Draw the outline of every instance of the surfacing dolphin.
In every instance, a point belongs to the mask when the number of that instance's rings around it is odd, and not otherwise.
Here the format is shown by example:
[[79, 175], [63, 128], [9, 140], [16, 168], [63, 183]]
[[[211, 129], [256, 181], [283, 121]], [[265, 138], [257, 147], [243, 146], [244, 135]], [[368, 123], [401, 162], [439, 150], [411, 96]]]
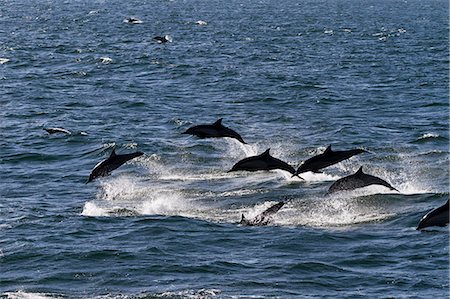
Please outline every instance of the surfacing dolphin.
[[354, 174], [339, 179], [331, 185], [327, 193], [330, 194], [339, 191], [347, 191], [365, 187], [371, 185], [381, 185], [386, 187], [392, 190], [399, 192], [396, 188], [393, 187], [388, 183], [380, 178], [367, 174], [363, 173], [362, 166], [361, 166], [358, 171]]
[[287, 163], [279, 159], [275, 158], [270, 155], [270, 148], [263, 153], [259, 155], [245, 158], [235, 164], [228, 172], [239, 171], [243, 170], [244, 171], [248, 171], [273, 170], [278, 169], [287, 171], [294, 176], [299, 176], [295, 173], [295, 169]]
[[239, 134], [235, 131], [229, 128], [222, 125], [222, 117], [212, 124], [197, 125], [189, 128], [182, 134], [187, 134], [194, 135], [200, 138], [215, 138], [228, 137], [236, 139], [245, 145], [246, 143]]
[[61, 133], [69, 135], [73, 134], [72, 133], [72, 132], [63, 128], [53, 127], [55, 128], [44, 128], [44, 130], [48, 132], [50, 134]]
[[143, 152], [138, 152], [127, 154], [116, 154], [114, 149], [113, 149], [110, 156], [105, 160], [102, 161], [97, 164], [92, 171], [86, 184], [90, 182], [98, 177], [101, 177], [110, 175], [112, 171], [118, 168], [125, 163], [135, 158], [144, 154]]
[[279, 211], [285, 203], [283, 202], [278, 202], [278, 203], [270, 207], [252, 219], [246, 219], [244, 215], [245, 214], [242, 214], [241, 219], [239, 223], [240, 224], [244, 226], [262, 226], [267, 225], [271, 222], [273, 221], [272, 216], [273, 215]]
[[159, 43], [163, 43], [172, 42], [172, 38], [168, 35], [164, 35], [166, 36], [156, 36], [152, 38], [157, 41]]
[[431, 211], [424, 216], [423, 216], [418, 225], [417, 230], [420, 230], [427, 227], [434, 226], [438, 226], [443, 227], [449, 224], [449, 216], [450, 212], [449, 205], [449, 200], [447, 200], [447, 202], [443, 205]]
[[368, 152], [362, 149], [356, 149], [341, 151], [333, 151], [330, 144], [323, 153], [313, 157], [303, 162], [299, 167], [295, 173], [299, 174], [310, 171], [315, 173], [319, 173], [321, 168], [322, 169], [332, 165], [336, 164], [353, 156], [361, 153]]

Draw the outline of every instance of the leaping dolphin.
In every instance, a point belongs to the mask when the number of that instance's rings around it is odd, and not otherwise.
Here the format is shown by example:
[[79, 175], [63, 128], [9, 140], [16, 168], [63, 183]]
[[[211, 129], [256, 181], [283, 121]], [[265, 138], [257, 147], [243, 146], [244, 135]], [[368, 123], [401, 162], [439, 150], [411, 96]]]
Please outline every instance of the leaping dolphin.
[[263, 153], [259, 155], [245, 158], [235, 164], [229, 172], [244, 170], [245, 171], [254, 171], [267, 170], [265, 171], [279, 169], [287, 171], [293, 175], [298, 176], [295, 172], [294, 168], [285, 162], [279, 159], [275, 158], [270, 155], [270, 148]]
[[418, 225], [417, 230], [420, 230], [427, 227], [434, 226], [438, 226], [443, 227], [449, 224], [449, 216], [450, 212], [449, 205], [449, 200], [447, 200], [447, 202], [443, 205], [435, 209], [423, 216]]
[[272, 216], [273, 215], [279, 211], [285, 203], [283, 202], [278, 202], [278, 203], [270, 207], [252, 219], [246, 219], [244, 215], [245, 214], [242, 214], [240, 223], [239, 224], [246, 226], [262, 226], [267, 225], [271, 222], [273, 221]]
[[109, 158], [98, 163], [94, 168], [91, 173], [87, 182], [88, 183], [98, 177], [106, 176], [110, 175], [112, 171], [116, 169], [125, 163], [135, 158], [144, 154], [143, 152], [138, 152], [127, 154], [116, 154], [114, 149], [113, 149]]
[[353, 156], [361, 153], [368, 152], [362, 149], [356, 149], [341, 151], [333, 151], [330, 144], [323, 153], [313, 157], [303, 162], [299, 167], [295, 173], [300, 174], [309, 171], [317, 173], [322, 169], [332, 165], [336, 164]]
[[189, 128], [182, 134], [189, 134], [194, 135], [200, 138], [213, 138], [228, 137], [236, 139], [245, 145], [246, 143], [238, 133], [231, 129], [222, 125], [222, 117], [212, 124], [198, 125]]
[[327, 193], [330, 194], [339, 191], [347, 191], [365, 187], [371, 185], [381, 185], [393, 190], [400, 192], [395, 188], [385, 181], [377, 177], [367, 174], [363, 173], [362, 166], [361, 166], [358, 171], [354, 174], [339, 179], [331, 185]]

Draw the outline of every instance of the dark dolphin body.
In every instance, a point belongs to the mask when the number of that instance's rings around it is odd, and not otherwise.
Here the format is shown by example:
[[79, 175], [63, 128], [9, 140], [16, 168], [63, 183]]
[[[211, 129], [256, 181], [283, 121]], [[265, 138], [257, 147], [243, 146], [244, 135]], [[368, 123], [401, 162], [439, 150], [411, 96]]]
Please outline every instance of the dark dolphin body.
[[361, 149], [357, 149], [342, 151], [333, 151], [330, 144], [323, 153], [313, 157], [307, 160], [298, 168], [296, 173], [299, 174], [310, 171], [315, 173], [320, 172], [319, 170], [338, 163], [351, 157], [358, 154], [363, 153], [367, 151]]
[[140, 24], [143, 22], [139, 19], [134, 17], [129, 17], [125, 19], [124, 22], [132, 24]]
[[328, 193], [333, 193], [339, 191], [353, 190], [371, 185], [381, 185], [386, 187], [392, 190], [399, 191], [393, 187], [385, 181], [377, 177], [367, 174], [362, 172], [362, 165], [356, 173], [343, 178], [339, 179], [330, 186]]
[[116, 154], [114, 148], [109, 158], [97, 164], [92, 171], [87, 182], [88, 183], [95, 179], [95, 178], [109, 175], [112, 171], [116, 169], [128, 161], [133, 159], [139, 156], [143, 155], [143, 152], [138, 152], [127, 154]]
[[199, 125], [188, 128], [183, 134], [189, 134], [194, 135], [200, 138], [213, 138], [228, 137], [236, 139], [245, 145], [246, 143], [238, 133], [233, 130], [222, 125], [222, 117], [215, 122], [216, 123], [205, 125]]
[[270, 149], [267, 149], [265, 152], [259, 155], [245, 158], [235, 164], [228, 172], [244, 170], [242, 171], [253, 171], [268, 170], [272, 170], [279, 169], [287, 171], [293, 175], [295, 175], [295, 169], [291, 166], [285, 162], [279, 159], [273, 157], [269, 154]]
[[57, 127], [53, 128], [44, 128], [44, 130], [48, 132], [50, 134], [62, 133], [65, 134], [70, 135], [73, 133], [68, 130], [62, 128], [58, 128]]
[[443, 227], [449, 224], [449, 216], [450, 212], [449, 205], [449, 200], [447, 200], [447, 202], [443, 205], [435, 209], [423, 216], [418, 225], [417, 230], [420, 230], [427, 227], [434, 226], [438, 226]]
[[155, 36], [153, 39], [157, 41], [159, 43], [166, 43], [170, 41], [171, 40], [167, 37], [169, 36]]
[[263, 212], [252, 219], [246, 219], [243, 213], [239, 224], [246, 226], [263, 226], [269, 224], [273, 219], [272, 220], [272, 215], [273, 215], [279, 211], [285, 203], [284, 202], [280, 202], [270, 207]]

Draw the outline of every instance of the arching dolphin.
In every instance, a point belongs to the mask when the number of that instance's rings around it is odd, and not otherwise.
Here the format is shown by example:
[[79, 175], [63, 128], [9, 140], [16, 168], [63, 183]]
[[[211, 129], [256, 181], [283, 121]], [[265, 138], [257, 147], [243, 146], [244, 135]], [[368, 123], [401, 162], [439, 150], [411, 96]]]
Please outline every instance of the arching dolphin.
[[238, 171], [242, 170], [249, 171], [272, 170], [279, 169], [287, 171], [293, 175], [295, 175], [295, 169], [291, 166], [285, 162], [279, 159], [275, 158], [270, 155], [270, 148], [263, 153], [259, 155], [245, 158], [235, 164], [229, 172]]
[[420, 230], [427, 227], [432, 226], [441, 226], [441, 227], [445, 226], [449, 224], [449, 217], [450, 213], [449, 204], [449, 200], [447, 200], [447, 202], [443, 205], [435, 209], [423, 216], [418, 225], [417, 230]]
[[381, 185], [393, 190], [400, 192], [385, 181], [377, 177], [367, 174], [363, 173], [361, 165], [358, 171], [354, 174], [339, 179], [330, 186], [328, 193], [331, 193], [339, 191], [353, 190], [371, 185]]
[[278, 202], [278, 203], [270, 207], [252, 219], [246, 219], [244, 215], [245, 214], [242, 214], [240, 223], [239, 224], [246, 226], [263, 226], [269, 224], [273, 219], [272, 220], [272, 215], [273, 215], [279, 211], [285, 203], [283, 202]]
[[222, 125], [222, 117], [212, 124], [204, 125], [199, 125], [188, 128], [183, 134], [189, 134], [194, 135], [200, 138], [213, 138], [228, 137], [236, 139], [245, 145], [246, 143], [238, 133], [231, 129]]
[[143, 152], [138, 152], [127, 154], [116, 154], [114, 148], [109, 158], [98, 163], [94, 168], [91, 173], [87, 182], [88, 183], [95, 179], [95, 178], [110, 175], [111, 172], [119, 167], [125, 163], [135, 158], [144, 154]]
[[341, 151], [333, 151], [330, 144], [323, 153], [313, 157], [303, 162], [299, 167], [295, 173], [299, 174], [310, 171], [315, 173], [320, 172], [319, 170], [338, 163], [351, 157], [358, 154], [368, 152], [362, 149], [357, 149]]
[[58, 128], [56, 127], [54, 128], [44, 128], [44, 130], [48, 132], [50, 134], [61, 133], [65, 134], [70, 135], [73, 133], [68, 130], [62, 128]]

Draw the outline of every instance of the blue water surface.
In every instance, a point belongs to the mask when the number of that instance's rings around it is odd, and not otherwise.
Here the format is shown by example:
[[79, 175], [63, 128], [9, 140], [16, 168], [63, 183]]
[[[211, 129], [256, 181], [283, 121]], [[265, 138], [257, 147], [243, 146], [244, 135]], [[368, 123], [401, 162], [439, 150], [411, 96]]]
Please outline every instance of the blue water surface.
[[[349, 0], [255, 1], [243, 0], [71, 1], [2, 0], [0, 9], [0, 298], [443, 298], [449, 296], [449, 228], [415, 229], [422, 216], [449, 199], [449, 1]], [[305, 160], [324, 151], [329, 144], [336, 150], [362, 148], [368, 151], [316, 173], [303, 173], [302, 180], [280, 170], [265, 172], [227, 172], [238, 160], [270, 150], [271, 154], [297, 168]], [[333, 181], [355, 172], [362, 165], [365, 172], [386, 180], [400, 192], [377, 186], [325, 196]], [[239, 132], [248, 144], [232, 139], [200, 139], [182, 133], [192, 125], [212, 123], [223, 117], [223, 124]], [[140, 150], [146, 154], [125, 164], [110, 175], [85, 184], [94, 165], [108, 157], [113, 147], [119, 154]], [[242, 213], [251, 218], [280, 200], [287, 202], [268, 226], [245, 227], [238, 224]], [[43, 128], [63, 127], [73, 134], [49, 134]], [[160, 45], [153, 37], [168, 35], [171, 41]], [[140, 18], [141, 24], [126, 23], [128, 17]]]

